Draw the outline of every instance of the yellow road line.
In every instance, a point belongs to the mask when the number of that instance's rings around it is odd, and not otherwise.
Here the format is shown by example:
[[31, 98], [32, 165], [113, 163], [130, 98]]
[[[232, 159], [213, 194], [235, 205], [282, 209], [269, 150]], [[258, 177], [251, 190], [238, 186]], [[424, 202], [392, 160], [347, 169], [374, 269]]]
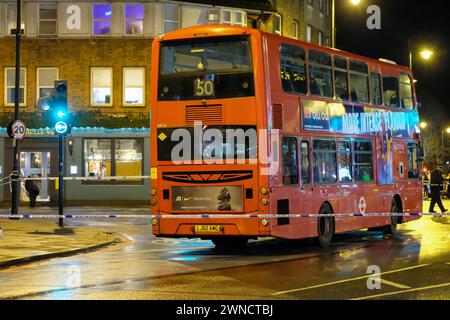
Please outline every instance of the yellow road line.
[[413, 288], [411, 289], [381, 294], [362, 297], [351, 299], [352, 300], [366, 300], [371, 299], [388, 296], [392, 295], [396, 295], [406, 293], [420, 291], [428, 290], [438, 288], [449, 286], [450, 286], [450, 282], [446, 283], [442, 284], [429, 286], [417, 288]]
[[381, 279], [381, 283], [392, 286], [397, 288], [404, 289], [410, 289], [411, 287], [397, 283], [393, 282], [383, 279]]
[[378, 274], [369, 274], [367, 275], [354, 278], [346, 279], [338, 281], [311, 286], [303, 288], [299, 288], [285, 291], [277, 292], [273, 294], [274, 296], [283, 294], [296, 292], [319, 288], [334, 285], [353, 281], [365, 279], [371, 277], [375, 277], [387, 274], [390, 274], [399, 272], [406, 271], [423, 267], [429, 266], [431, 264], [423, 264], [415, 266], [394, 270], [385, 272]]

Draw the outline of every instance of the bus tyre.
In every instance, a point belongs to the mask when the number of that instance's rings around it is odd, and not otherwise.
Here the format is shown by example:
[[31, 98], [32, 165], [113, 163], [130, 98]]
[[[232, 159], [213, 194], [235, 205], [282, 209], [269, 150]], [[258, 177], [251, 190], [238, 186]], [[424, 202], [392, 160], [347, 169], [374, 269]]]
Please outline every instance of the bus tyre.
[[[335, 230], [335, 221], [333, 217], [319, 217], [317, 225], [318, 230], [318, 234], [317, 241], [320, 246], [324, 248], [329, 248], [334, 236]], [[320, 215], [329, 215], [333, 214], [331, 209], [328, 205], [324, 205], [320, 211]]]
[[[397, 230], [397, 226], [398, 226], [400, 220], [398, 216], [391, 216], [391, 223], [383, 229], [383, 233], [386, 235], [395, 235]], [[400, 211], [398, 205], [396, 201], [392, 202], [391, 213], [395, 213], [396, 214], [400, 213]]]
[[235, 249], [233, 250], [239, 249], [243, 249], [247, 245], [248, 239], [244, 237], [218, 237], [220, 238], [216, 238], [212, 239], [212, 241], [218, 250], [219, 249]]

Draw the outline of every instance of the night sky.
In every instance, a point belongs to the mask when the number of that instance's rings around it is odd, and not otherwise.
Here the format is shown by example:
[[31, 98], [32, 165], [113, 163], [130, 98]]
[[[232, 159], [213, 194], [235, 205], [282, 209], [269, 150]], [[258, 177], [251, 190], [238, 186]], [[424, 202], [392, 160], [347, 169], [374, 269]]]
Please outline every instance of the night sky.
[[[351, 4], [350, 0], [336, 0], [336, 6], [337, 48], [377, 59], [382, 58], [393, 60], [402, 65], [409, 66], [409, 58], [408, 39], [411, 39], [413, 51], [415, 52], [413, 69], [417, 82], [418, 98], [424, 107], [420, 111], [422, 119], [440, 126], [450, 126], [450, 78], [449, 61], [450, 15], [449, 2], [444, 0], [364, 0], [356, 7]], [[366, 26], [366, 21], [369, 16], [366, 12], [368, 5], [378, 5], [381, 9], [381, 30], [369, 30]], [[417, 54], [423, 48], [428, 48], [435, 52], [432, 61], [425, 62]]]

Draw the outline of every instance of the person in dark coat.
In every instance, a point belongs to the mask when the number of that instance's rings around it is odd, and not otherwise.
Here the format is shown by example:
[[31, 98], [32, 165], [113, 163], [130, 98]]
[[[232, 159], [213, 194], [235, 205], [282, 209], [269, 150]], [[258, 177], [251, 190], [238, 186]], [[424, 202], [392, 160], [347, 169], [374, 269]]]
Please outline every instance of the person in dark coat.
[[435, 168], [431, 174], [430, 182], [431, 188], [431, 202], [429, 212], [432, 213], [436, 213], [434, 210], [435, 205], [438, 204], [439, 207], [442, 213], [448, 212], [447, 211], [447, 209], [445, 209], [442, 203], [441, 198], [441, 190], [443, 190], [443, 185], [444, 181], [442, 176], [442, 172], [437, 168]]
[[[26, 180], [25, 184], [25, 188], [28, 193], [28, 194], [30, 201], [30, 208], [32, 208], [36, 206], [36, 202], [37, 196], [38, 196], [40, 191], [34, 180]], [[27, 177], [30, 178], [32, 178], [32, 176]]]

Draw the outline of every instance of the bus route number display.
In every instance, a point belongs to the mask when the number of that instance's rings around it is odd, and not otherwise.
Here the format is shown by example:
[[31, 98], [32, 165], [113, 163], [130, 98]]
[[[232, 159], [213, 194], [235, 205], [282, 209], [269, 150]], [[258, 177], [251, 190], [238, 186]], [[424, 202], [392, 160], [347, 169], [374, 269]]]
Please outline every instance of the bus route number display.
[[202, 80], [197, 78], [194, 82], [194, 94], [196, 97], [213, 96], [215, 95], [214, 88], [214, 80], [208, 79]]

